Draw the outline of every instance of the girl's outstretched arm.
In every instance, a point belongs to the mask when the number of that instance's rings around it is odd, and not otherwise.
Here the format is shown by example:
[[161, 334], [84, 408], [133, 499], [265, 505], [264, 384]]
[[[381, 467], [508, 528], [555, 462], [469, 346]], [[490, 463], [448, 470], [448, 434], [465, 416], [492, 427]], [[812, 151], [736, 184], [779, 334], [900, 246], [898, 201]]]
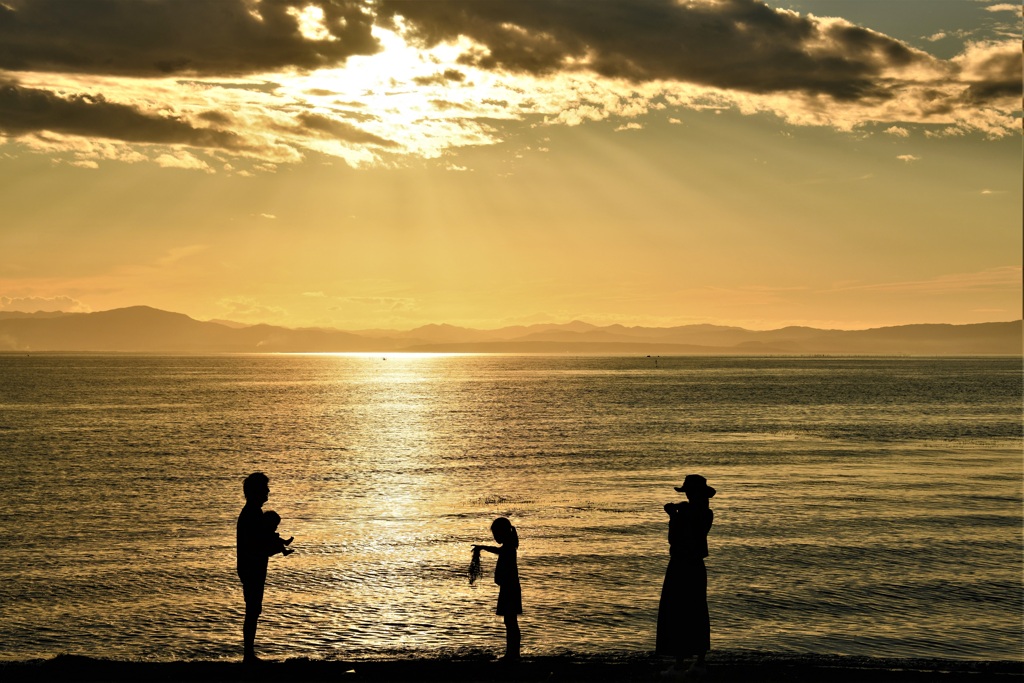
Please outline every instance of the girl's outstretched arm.
[[473, 547], [474, 551], [479, 552], [477, 551], [483, 550], [497, 555], [500, 551], [500, 547], [493, 546], [479, 545], [474, 544]]

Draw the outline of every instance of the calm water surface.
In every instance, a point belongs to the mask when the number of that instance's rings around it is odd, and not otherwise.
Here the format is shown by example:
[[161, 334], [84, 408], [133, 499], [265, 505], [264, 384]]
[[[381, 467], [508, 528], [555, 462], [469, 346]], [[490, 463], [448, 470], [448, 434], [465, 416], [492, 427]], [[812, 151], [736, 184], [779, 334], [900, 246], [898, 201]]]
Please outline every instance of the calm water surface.
[[61, 653], [157, 660], [239, 658], [242, 598], [234, 571], [234, 528], [244, 475], [259, 468], [271, 475], [271, 507], [282, 515], [281, 535], [295, 535], [295, 555], [273, 557], [258, 645], [268, 657], [354, 658], [397, 653], [436, 654], [503, 648], [503, 626], [493, 613], [498, 589], [486, 579], [470, 587], [466, 574], [471, 543], [489, 542], [488, 525], [496, 515], [510, 516], [520, 532], [524, 653], [653, 651], [657, 603], [668, 552], [663, 502], [681, 499], [672, 489], [689, 472], [703, 473], [718, 490], [708, 562], [714, 649], [978, 659], [1023, 659], [1021, 359], [660, 358], [622, 357], [444, 356], [244, 356], [204, 357], [0, 355], [0, 455], [4, 480], [0, 509], [5, 545], [0, 557], [0, 660], [46, 657]]

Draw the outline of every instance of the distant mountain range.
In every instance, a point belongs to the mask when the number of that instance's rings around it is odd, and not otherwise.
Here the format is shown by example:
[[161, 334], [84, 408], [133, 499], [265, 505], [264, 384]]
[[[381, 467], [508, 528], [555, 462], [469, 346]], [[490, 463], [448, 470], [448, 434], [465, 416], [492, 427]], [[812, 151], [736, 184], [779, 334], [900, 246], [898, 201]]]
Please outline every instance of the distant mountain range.
[[663, 328], [612, 326], [601, 327], [582, 322], [509, 327], [493, 330], [478, 330], [447, 325], [429, 325], [406, 331], [377, 329], [347, 332], [333, 329], [303, 328], [295, 329], [266, 325], [245, 325], [229, 321], [199, 321], [182, 314], [141, 306], [92, 313], [0, 312], [0, 352], [137, 352], [160, 353], [369, 352], [566, 353], [687, 355], [691, 354], [790, 355], [825, 354], [852, 355], [1022, 355], [1022, 320], [963, 325], [919, 324], [850, 331], [794, 327], [765, 331], [713, 325], [691, 325]]

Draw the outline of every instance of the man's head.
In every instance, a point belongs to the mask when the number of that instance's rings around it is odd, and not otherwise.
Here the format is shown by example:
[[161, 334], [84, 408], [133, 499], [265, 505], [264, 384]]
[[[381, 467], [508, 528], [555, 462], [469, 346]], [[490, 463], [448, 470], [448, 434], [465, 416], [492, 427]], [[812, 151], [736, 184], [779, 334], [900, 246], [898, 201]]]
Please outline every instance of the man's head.
[[269, 478], [263, 472], [254, 472], [246, 477], [243, 483], [243, 491], [247, 502], [261, 505], [268, 500], [269, 492]]

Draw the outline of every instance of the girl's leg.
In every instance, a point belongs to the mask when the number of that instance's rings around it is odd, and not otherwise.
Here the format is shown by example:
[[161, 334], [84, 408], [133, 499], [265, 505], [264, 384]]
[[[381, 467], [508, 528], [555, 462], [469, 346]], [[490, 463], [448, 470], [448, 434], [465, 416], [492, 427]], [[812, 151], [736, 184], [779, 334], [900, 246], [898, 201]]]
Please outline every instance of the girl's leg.
[[505, 659], [517, 659], [520, 657], [521, 635], [517, 615], [513, 614], [504, 616], [504, 621], [506, 629], [506, 650]]

